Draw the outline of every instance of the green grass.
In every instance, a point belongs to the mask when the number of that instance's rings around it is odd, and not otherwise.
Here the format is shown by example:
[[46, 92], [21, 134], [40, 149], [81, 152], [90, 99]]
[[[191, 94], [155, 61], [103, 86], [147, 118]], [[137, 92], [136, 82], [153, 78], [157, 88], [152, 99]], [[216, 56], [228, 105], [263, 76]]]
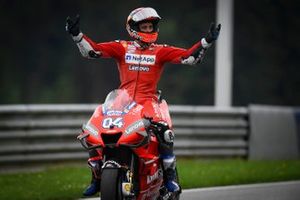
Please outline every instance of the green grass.
[[294, 161], [256, 161], [234, 160], [180, 160], [178, 163], [178, 167], [180, 179], [180, 182], [183, 188], [207, 187], [214, 186], [219, 186], [239, 184], [257, 183], [264, 182], [282, 181], [293, 180], [300, 180], [300, 160]]
[[0, 199], [3, 200], [11, 199], [18, 200], [23, 200], [27, 199], [34, 200], [67, 200], [78, 199], [81, 195], [84, 188], [86, 187], [90, 180], [90, 172], [88, 168], [83, 166], [77, 166], [71, 167], [73, 166], [66, 166], [50, 167], [49, 169], [38, 172], [22, 173], [14, 174], [0, 175]]
[[[255, 161], [233, 160], [203, 160], [179, 159], [178, 164], [178, 168], [181, 185], [185, 188], [217, 186], [239, 184], [293, 180], [300, 180], [300, 160], [294, 161]], [[3, 200], [9, 199], [22, 200], [28, 199], [33, 200], [74, 200], [80, 197], [83, 190], [90, 181], [90, 173], [88, 167], [76, 165], [72, 166], [68, 165], [64, 166], [51, 167], [46, 170], [37, 172], [10, 174], [0, 174], [0, 199]]]

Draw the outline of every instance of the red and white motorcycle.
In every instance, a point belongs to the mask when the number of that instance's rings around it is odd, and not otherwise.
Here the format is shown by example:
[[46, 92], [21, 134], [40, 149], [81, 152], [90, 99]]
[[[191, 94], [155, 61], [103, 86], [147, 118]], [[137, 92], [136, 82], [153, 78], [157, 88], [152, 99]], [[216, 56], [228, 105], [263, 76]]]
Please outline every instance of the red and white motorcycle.
[[[98, 149], [102, 151], [103, 159], [103, 165], [101, 171], [101, 183], [100, 194], [101, 200], [179, 200], [181, 191], [173, 193], [168, 192], [164, 185], [164, 177], [162, 165], [158, 150], [159, 145], [157, 137], [155, 133], [158, 128], [159, 124], [154, 122], [150, 119], [142, 117], [142, 111], [143, 107], [135, 102], [128, 94], [126, 90], [117, 89], [109, 93], [104, 104], [98, 106], [89, 121], [83, 127], [83, 132], [77, 137], [86, 149]], [[167, 109], [165, 101], [162, 101], [160, 107]], [[178, 174], [175, 180], [178, 182]]]

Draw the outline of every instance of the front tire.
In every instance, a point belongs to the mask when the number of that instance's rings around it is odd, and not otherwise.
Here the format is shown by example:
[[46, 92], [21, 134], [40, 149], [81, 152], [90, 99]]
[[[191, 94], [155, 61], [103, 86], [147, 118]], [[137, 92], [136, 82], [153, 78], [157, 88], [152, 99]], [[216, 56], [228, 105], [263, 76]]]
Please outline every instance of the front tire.
[[112, 168], [104, 168], [102, 172], [101, 179], [101, 192], [100, 194], [101, 200], [122, 200], [121, 181], [119, 170], [120, 169]]

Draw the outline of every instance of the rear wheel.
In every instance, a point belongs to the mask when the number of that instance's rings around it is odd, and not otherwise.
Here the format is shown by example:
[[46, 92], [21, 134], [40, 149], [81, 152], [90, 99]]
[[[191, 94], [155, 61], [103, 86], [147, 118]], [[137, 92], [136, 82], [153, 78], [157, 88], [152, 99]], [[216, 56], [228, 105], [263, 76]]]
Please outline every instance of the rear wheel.
[[101, 177], [101, 200], [122, 200], [121, 181], [119, 170], [120, 169], [112, 168], [106, 168], [104, 169], [103, 169]]

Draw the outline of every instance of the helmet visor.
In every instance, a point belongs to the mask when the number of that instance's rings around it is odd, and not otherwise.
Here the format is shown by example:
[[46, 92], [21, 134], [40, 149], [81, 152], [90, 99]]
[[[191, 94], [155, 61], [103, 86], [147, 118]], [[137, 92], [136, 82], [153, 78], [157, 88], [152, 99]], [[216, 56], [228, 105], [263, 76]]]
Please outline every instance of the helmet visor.
[[131, 19], [135, 22], [138, 22], [149, 19], [161, 19], [161, 18], [153, 8], [149, 8], [150, 7], [146, 8], [139, 8], [131, 12], [130, 15]]

